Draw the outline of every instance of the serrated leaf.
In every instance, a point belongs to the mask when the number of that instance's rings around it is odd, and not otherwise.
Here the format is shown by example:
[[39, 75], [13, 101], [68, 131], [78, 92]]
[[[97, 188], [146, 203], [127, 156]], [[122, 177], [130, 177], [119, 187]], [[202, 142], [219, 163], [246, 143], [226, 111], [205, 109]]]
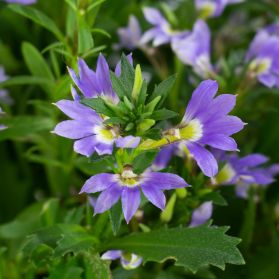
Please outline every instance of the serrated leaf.
[[155, 86], [154, 90], [150, 98], [150, 102], [151, 101], [157, 97], [157, 96], [161, 96], [161, 99], [158, 105], [158, 107], [161, 107], [167, 96], [171, 90], [174, 84], [176, 79], [176, 75], [173, 75], [168, 78], [160, 83], [159, 85]]
[[53, 20], [46, 16], [45, 14], [38, 10], [33, 7], [22, 5], [9, 5], [8, 7], [14, 12], [15, 12], [25, 17], [30, 19], [36, 23], [40, 25], [54, 34], [54, 35], [61, 41], [65, 40], [63, 35], [56, 25]]
[[189, 228], [179, 228], [159, 230], [146, 233], [137, 233], [121, 238], [113, 240], [104, 247], [104, 249], [119, 249], [136, 254], [142, 257], [144, 262], [151, 261], [162, 262], [168, 259], [174, 259], [177, 266], [181, 266], [194, 272], [198, 271], [201, 268], [212, 265], [225, 270], [225, 264], [244, 264], [244, 260], [236, 246], [240, 241], [240, 239], [226, 235], [227, 227], [215, 227], [199, 226], [201, 227]]
[[151, 118], [157, 121], [162, 120], [164, 120], [176, 117], [178, 116], [178, 113], [172, 111], [167, 109], [162, 109], [154, 111], [150, 118]]
[[106, 115], [110, 117], [114, 117], [115, 115], [115, 114], [106, 104], [103, 99], [98, 97], [99, 98], [83, 99], [82, 98], [81, 103], [92, 108], [98, 113]]
[[78, 225], [70, 224], [57, 224], [40, 230], [33, 234], [28, 237], [25, 243], [23, 248], [23, 252], [27, 257], [31, 255], [37, 248], [40, 244], [44, 244], [50, 247], [54, 250], [53, 257], [59, 257], [64, 255], [69, 252], [71, 252], [75, 254], [81, 251], [87, 250], [93, 247], [98, 241], [97, 239], [88, 233], [85, 229]]

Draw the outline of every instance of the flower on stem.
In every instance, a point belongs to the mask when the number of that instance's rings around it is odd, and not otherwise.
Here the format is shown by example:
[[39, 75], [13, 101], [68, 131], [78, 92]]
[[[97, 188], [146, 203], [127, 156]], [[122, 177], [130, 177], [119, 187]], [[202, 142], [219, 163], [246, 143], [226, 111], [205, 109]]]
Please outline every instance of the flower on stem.
[[139, 256], [132, 253], [127, 253], [120, 250], [110, 250], [106, 252], [101, 256], [102, 261], [103, 260], [115, 260], [120, 259], [121, 264], [124, 269], [129, 270], [134, 269], [140, 266], [142, 262], [142, 258]]
[[142, 191], [146, 198], [154, 205], [162, 210], [164, 209], [166, 201], [165, 195], [163, 194], [163, 190], [167, 190], [189, 186], [182, 178], [175, 174], [167, 173], [152, 172], [148, 170], [139, 175], [133, 172], [132, 166], [126, 164], [121, 173], [114, 174], [108, 173], [102, 173], [93, 176], [86, 181], [80, 192], [89, 194], [98, 192], [102, 192], [97, 199], [94, 208], [95, 214], [102, 213], [110, 209], [121, 197], [122, 204], [122, 208], [126, 222], [129, 223], [138, 208], [140, 204], [140, 192]]
[[205, 223], [211, 218], [213, 210], [213, 206], [212, 201], [209, 201], [202, 203], [200, 206], [193, 211], [191, 221], [189, 225], [189, 227], [194, 227], [199, 226]]
[[246, 57], [246, 61], [249, 61], [248, 72], [252, 77], [256, 77], [261, 83], [270, 88], [273, 87], [279, 87], [279, 24], [273, 24], [259, 31], [251, 43], [248, 51]]
[[202, 20], [198, 20], [194, 25], [192, 32], [183, 36], [179, 37], [173, 39], [171, 45], [174, 52], [177, 56], [184, 64], [192, 66], [196, 74], [203, 78], [208, 78], [213, 71], [213, 68], [210, 62], [210, 44], [211, 36], [210, 31], [206, 23]]
[[223, 12], [225, 8], [228, 4], [233, 4], [243, 2], [243, 0], [195, 0], [195, 6], [199, 13], [199, 17], [202, 18], [215, 17], [220, 16]]
[[143, 9], [143, 10], [145, 18], [148, 22], [154, 26], [154, 27], [144, 33], [141, 39], [141, 44], [145, 44], [152, 40], [153, 42], [153, 46], [156, 47], [165, 44], [170, 43], [173, 39], [178, 37], [183, 36], [189, 32], [185, 31], [187, 32], [182, 32], [173, 30], [171, 26], [167, 20], [163, 17], [159, 10], [152, 8], [147, 7]]
[[137, 19], [134, 15], [130, 15], [127, 27], [119, 28], [117, 31], [119, 38], [119, 43], [116, 48], [125, 48], [129, 50], [133, 50], [137, 48], [145, 48], [145, 45], [141, 43], [142, 32], [141, 29], [140, 25]]
[[[124, 148], [134, 148], [140, 143], [140, 137], [128, 136], [122, 137], [118, 126], [105, 124], [106, 117], [98, 114], [92, 109], [80, 103], [80, 98], [75, 89], [72, 87], [73, 101], [67, 100], [60, 100], [55, 104], [59, 109], [73, 120], [69, 120], [63, 121], [56, 126], [53, 132], [59, 135], [67, 138], [76, 140], [74, 144], [74, 149], [76, 152], [89, 157], [96, 151], [100, 155], [112, 153], [114, 143], [117, 147]], [[69, 68], [69, 71], [73, 79], [85, 98], [93, 98], [100, 97], [108, 101], [116, 104], [119, 100], [115, 92], [113, 91], [109, 74], [109, 67], [104, 57], [101, 54], [98, 59], [96, 72], [91, 71], [84, 61], [80, 59], [79, 62], [79, 73], [80, 77], [78, 78], [73, 70]], [[115, 72], [119, 75], [120, 73], [120, 66], [118, 65]]]
[[265, 167], [262, 165], [268, 162], [268, 158], [261, 154], [251, 154], [244, 157], [240, 158], [235, 154], [227, 155], [223, 153], [221, 155], [217, 153], [217, 158], [218, 156], [220, 161], [225, 162], [225, 164], [218, 174], [213, 180], [214, 184], [229, 185], [236, 185], [236, 195], [243, 198], [247, 198], [251, 187], [266, 186], [274, 182], [274, 176], [279, 173], [279, 165], [277, 164], [272, 165], [269, 167]]
[[[244, 123], [236, 116], [226, 115], [234, 108], [236, 101], [236, 96], [231, 94], [222, 94], [214, 98], [218, 89], [218, 85], [216, 81], [210, 80], [205, 80], [199, 85], [194, 92], [188, 104], [183, 118], [181, 122], [176, 128], [172, 128], [164, 132], [165, 139], [164, 143], [169, 143], [172, 147], [167, 147], [167, 151], [161, 151], [169, 154], [164, 158], [169, 161], [171, 155], [179, 149], [186, 155], [191, 156], [197, 163], [205, 175], [211, 177], [215, 176], [218, 170], [218, 164], [211, 152], [206, 149], [207, 145], [221, 150], [232, 151], [237, 151], [237, 144], [231, 135], [238, 132], [243, 129]], [[161, 154], [156, 164], [161, 166], [165, 165], [163, 154]]]

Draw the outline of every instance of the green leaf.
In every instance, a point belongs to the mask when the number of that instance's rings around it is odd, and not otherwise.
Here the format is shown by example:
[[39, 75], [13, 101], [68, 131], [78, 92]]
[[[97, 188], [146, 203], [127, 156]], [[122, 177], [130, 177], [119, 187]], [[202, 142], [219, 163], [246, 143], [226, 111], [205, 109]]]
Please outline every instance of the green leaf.
[[139, 64], [136, 66], [135, 73], [134, 82], [132, 91], [131, 96], [132, 94], [132, 99], [136, 101], [138, 100], [138, 97], [141, 90], [143, 81], [142, 76], [140, 65]]
[[112, 232], [113, 230], [114, 235], [118, 235], [117, 234], [120, 228], [121, 222], [123, 218], [122, 213], [122, 209], [121, 202], [119, 201], [110, 209], [109, 214], [112, 227]]
[[16, 77], [12, 77], [5, 81], [0, 83], [0, 88], [5, 87], [7, 87], [19, 85], [38, 85], [45, 86], [49, 85], [50, 81], [48, 78], [31, 76], [14, 76]]
[[170, 110], [165, 109], [162, 109], [154, 111], [152, 115], [151, 114], [151, 118], [157, 121], [162, 120], [164, 120], [176, 117], [178, 116], [178, 113], [174, 112]]
[[150, 150], [152, 151], [147, 151], [142, 153], [135, 158], [133, 162], [133, 169], [135, 173], [140, 174], [147, 168], [151, 165], [155, 158], [158, 152], [157, 150]]
[[83, 15], [79, 17], [78, 36], [78, 52], [79, 54], [83, 54], [94, 46], [93, 37], [92, 37], [90, 28], [87, 24]]
[[142, 257], [144, 262], [151, 261], [162, 262], [168, 259], [174, 259], [177, 266], [181, 266], [194, 272], [196, 272], [201, 268], [212, 265], [225, 270], [225, 264], [244, 264], [244, 260], [236, 246], [240, 241], [240, 239], [226, 235], [227, 227], [215, 227], [199, 226], [201, 227], [189, 228], [177, 228], [154, 231], [146, 233], [137, 233], [121, 238], [113, 240], [104, 247], [105, 250], [110, 249], [119, 249], [136, 254]]
[[94, 246], [99, 241], [91, 235], [84, 229], [81, 226], [72, 224], [58, 224], [38, 231], [34, 234], [30, 235], [27, 239], [24, 245], [23, 250], [24, 255], [28, 257], [32, 257], [32, 253], [34, 253], [40, 244], [44, 244], [50, 247], [54, 250], [53, 257], [59, 257], [63, 256], [67, 253], [71, 252], [75, 254], [79, 252], [88, 250]]
[[104, 124], [124, 124], [127, 122], [122, 119], [118, 117], [112, 117], [104, 121]]
[[2, 140], [11, 139], [26, 138], [38, 133], [42, 131], [50, 131], [54, 126], [54, 124], [51, 119], [46, 117], [22, 116], [16, 116], [18, 117], [0, 119], [0, 123], [3, 124], [9, 128], [6, 129], [1, 131], [0, 136], [0, 141]]
[[219, 192], [214, 191], [212, 192], [211, 192], [201, 197], [205, 200], [208, 201], [212, 201], [214, 204], [222, 206], [227, 206], [228, 204], [226, 200], [224, 198]]
[[167, 96], [171, 90], [174, 84], [176, 79], [176, 75], [173, 75], [171, 76], [159, 84], [160, 85], [155, 86], [154, 90], [150, 98], [150, 102], [151, 101], [157, 97], [157, 96], [161, 96], [161, 99], [158, 105], [160, 107], [161, 107], [165, 100]]
[[105, 102], [102, 98], [98, 97], [98, 98], [85, 99], [81, 100], [81, 103], [88, 106], [92, 108], [98, 113], [106, 115], [110, 117], [114, 117], [115, 115], [115, 113], [107, 106]]
[[43, 13], [33, 7], [22, 5], [9, 5], [8, 7], [14, 12], [15, 12], [25, 17], [30, 19], [36, 23], [40, 25], [54, 34], [60, 41], [61, 41], [65, 40], [63, 35], [56, 25], [53, 20], [48, 17]]

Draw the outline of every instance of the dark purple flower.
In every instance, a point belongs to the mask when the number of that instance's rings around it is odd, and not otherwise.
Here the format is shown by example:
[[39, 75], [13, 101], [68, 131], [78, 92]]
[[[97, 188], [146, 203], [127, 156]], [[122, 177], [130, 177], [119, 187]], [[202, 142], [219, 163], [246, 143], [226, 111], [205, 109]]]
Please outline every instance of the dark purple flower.
[[[13, 104], [13, 100], [9, 95], [8, 91], [3, 89], [0, 89], [0, 103], [6, 104], [9, 105]], [[5, 73], [4, 67], [0, 66], [0, 83], [5, 81], [9, 78]]]
[[210, 201], [202, 203], [198, 208], [197, 208], [193, 211], [192, 216], [192, 218], [189, 227], [194, 227], [199, 226], [205, 223], [211, 218], [213, 209], [213, 205], [211, 201]]
[[226, 6], [229, 4], [239, 3], [243, 1], [244, 0], [195, 0], [195, 4], [196, 8], [199, 12], [201, 18], [215, 17], [220, 16], [223, 12]]
[[162, 210], [165, 208], [166, 199], [162, 191], [189, 186], [181, 177], [174, 174], [168, 173], [151, 172], [147, 170], [143, 173], [139, 175], [134, 173], [131, 166], [125, 166], [122, 172], [118, 174], [104, 173], [95, 175], [88, 179], [82, 188], [80, 193], [91, 193], [102, 192], [99, 196], [94, 207], [95, 214], [102, 213], [109, 209], [121, 198], [124, 217], [127, 223], [128, 223], [140, 205], [140, 192], [142, 191], [146, 198], [154, 205]]
[[261, 154], [251, 154], [247, 156], [240, 158], [235, 154], [227, 155], [222, 153], [219, 157], [219, 161], [225, 162], [224, 166], [213, 180], [217, 184], [229, 185], [234, 184], [236, 185], [236, 191], [238, 196], [245, 198], [248, 196], [250, 188], [257, 185], [266, 186], [270, 184], [274, 181], [274, 176], [279, 173], [279, 165], [277, 164], [272, 165], [269, 167], [265, 167], [262, 165], [268, 162], [268, 158]]
[[140, 42], [142, 34], [141, 28], [137, 19], [134, 15], [130, 15], [129, 17], [128, 26], [124, 28], [119, 28], [117, 31], [119, 37], [120, 43], [116, 46], [119, 48], [125, 48], [129, 50], [133, 50], [137, 48], [144, 48], [145, 46]]
[[25, 5], [29, 5], [33, 4], [37, 2], [37, 0], [4, 0], [8, 3], [16, 3]]
[[120, 250], [110, 250], [106, 252], [101, 256], [102, 261], [103, 260], [115, 260], [120, 259], [121, 264], [124, 269], [129, 270], [134, 269], [141, 265], [142, 261], [142, 259], [141, 257], [131, 253], [126, 253]]
[[174, 52], [178, 57], [184, 64], [192, 66], [194, 71], [200, 76], [204, 78], [210, 77], [208, 76], [213, 70], [212, 66], [210, 62], [210, 44], [211, 36], [210, 31], [206, 23], [202, 20], [198, 20], [194, 25], [192, 32], [184, 36], [178, 37], [173, 39], [171, 45]]
[[178, 127], [167, 130], [164, 134], [169, 143], [173, 144], [177, 143], [176, 147], [189, 156], [192, 156], [199, 166], [205, 175], [211, 177], [215, 176], [218, 170], [217, 162], [213, 155], [206, 148], [207, 145], [218, 149], [229, 151], [233, 151], [237, 150], [237, 145], [231, 135], [238, 132], [243, 129], [244, 123], [236, 116], [226, 115], [232, 110], [235, 105], [236, 99], [236, 95], [226, 94], [222, 94], [214, 98], [218, 89], [218, 82], [211, 80], [207, 80], [202, 82], [194, 92], [189, 102], [182, 120]]
[[147, 43], [152, 40], [155, 47], [165, 44], [170, 43], [173, 39], [178, 37], [183, 36], [189, 32], [182, 32], [173, 30], [168, 22], [162, 15], [158, 9], [146, 7], [143, 10], [145, 18], [148, 22], [154, 26], [154, 27], [144, 33], [141, 39], [141, 44], [145, 45]]
[[251, 75], [256, 77], [261, 83], [270, 88], [273, 87], [279, 87], [279, 24], [273, 24], [259, 31], [251, 43], [248, 51], [246, 56], [246, 60], [249, 61], [249, 66], [248, 70]]

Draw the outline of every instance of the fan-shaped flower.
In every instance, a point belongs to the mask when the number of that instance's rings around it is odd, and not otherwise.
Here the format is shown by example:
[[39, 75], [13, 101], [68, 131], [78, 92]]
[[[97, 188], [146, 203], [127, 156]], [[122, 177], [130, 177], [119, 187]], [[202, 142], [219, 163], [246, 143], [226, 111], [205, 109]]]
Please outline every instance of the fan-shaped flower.
[[141, 44], [145, 44], [152, 40], [155, 47], [165, 44], [170, 43], [173, 39], [178, 37], [183, 36], [189, 32], [185, 31], [187, 32], [182, 32], [174, 30], [172, 28], [168, 21], [164, 18], [160, 11], [154, 8], [145, 7], [143, 10], [145, 18], [148, 22], [154, 26], [154, 27], [144, 33], [141, 39]]
[[279, 24], [273, 24], [264, 29], [260, 30], [255, 37], [251, 43], [248, 51], [246, 56], [246, 60], [250, 62], [249, 65], [249, 73], [254, 76], [263, 84], [268, 87], [279, 87]]
[[127, 253], [120, 250], [110, 250], [106, 252], [101, 256], [102, 261], [103, 260], [115, 260], [120, 259], [121, 264], [124, 269], [129, 270], [134, 269], [141, 265], [142, 261], [142, 258], [139, 256], [132, 253]]
[[121, 198], [124, 217], [127, 223], [128, 223], [140, 205], [140, 189], [147, 199], [154, 205], [162, 210], [164, 209], [166, 200], [162, 190], [167, 190], [189, 186], [182, 178], [175, 174], [154, 172], [147, 170], [143, 173], [139, 175], [135, 173], [130, 165], [126, 165], [121, 173], [114, 174], [108, 173], [103, 173], [95, 175], [88, 179], [82, 188], [80, 193], [91, 193], [102, 192], [99, 196], [95, 204], [94, 209], [95, 214], [102, 213], [109, 209]]
[[[236, 96], [231, 94], [222, 94], [214, 98], [218, 89], [218, 85], [216, 81], [211, 80], [207, 80], [202, 82], [194, 92], [189, 102], [182, 120], [180, 124], [175, 128], [172, 128], [164, 132], [166, 138], [174, 147], [169, 147], [168, 153], [174, 152], [178, 148], [187, 154], [193, 157], [205, 175], [211, 177], [215, 176], [218, 170], [217, 162], [211, 152], [206, 149], [206, 145], [222, 150], [233, 151], [237, 150], [237, 144], [231, 136], [233, 134], [243, 129], [244, 124], [238, 117], [227, 115], [233, 108], [236, 102]], [[164, 165], [162, 156], [160, 164]]]
[[213, 179], [214, 183], [225, 185], [229, 185], [236, 184], [236, 192], [239, 197], [245, 198], [248, 196], [250, 188], [257, 185], [266, 186], [270, 184], [274, 181], [274, 177], [279, 171], [279, 165], [277, 164], [272, 165], [269, 167], [264, 167], [263, 164], [267, 163], [269, 159], [265, 156], [261, 154], [251, 154], [244, 157], [240, 158], [235, 154], [228, 155], [224, 154], [215, 156], [221, 161], [226, 163], [225, 164], [216, 177]]
[[209, 74], [214, 70], [210, 62], [210, 44], [211, 36], [210, 31], [206, 23], [202, 20], [198, 20], [194, 25], [192, 32], [183, 36], [177, 37], [173, 39], [171, 45], [174, 52], [178, 57], [184, 64], [192, 66], [194, 71], [200, 76], [204, 78], [209, 77]]
[[[76, 140], [74, 144], [74, 149], [76, 152], [89, 157], [96, 151], [100, 155], [112, 153], [114, 143], [117, 147], [124, 148], [134, 148], [140, 143], [140, 137], [128, 136], [123, 137], [117, 125], [107, 125], [104, 123], [106, 119], [105, 117], [98, 114], [92, 109], [80, 103], [80, 98], [75, 89], [72, 87], [72, 92], [74, 101], [66, 100], [61, 100], [54, 104], [59, 108], [59, 109], [72, 119], [61, 122], [55, 127], [53, 132], [59, 135], [67, 138]], [[112, 88], [109, 72], [109, 67], [104, 57], [101, 54], [98, 59], [96, 72], [92, 71], [83, 60], [79, 59], [79, 73], [80, 77], [78, 78], [73, 70], [69, 68], [69, 71], [74, 81], [81, 91], [85, 98], [101, 97], [107, 100], [115, 103], [119, 100]], [[120, 65], [117, 65], [115, 72], [119, 75], [120, 73]], [[131, 60], [131, 56], [127, 57], [132, 61]]]

